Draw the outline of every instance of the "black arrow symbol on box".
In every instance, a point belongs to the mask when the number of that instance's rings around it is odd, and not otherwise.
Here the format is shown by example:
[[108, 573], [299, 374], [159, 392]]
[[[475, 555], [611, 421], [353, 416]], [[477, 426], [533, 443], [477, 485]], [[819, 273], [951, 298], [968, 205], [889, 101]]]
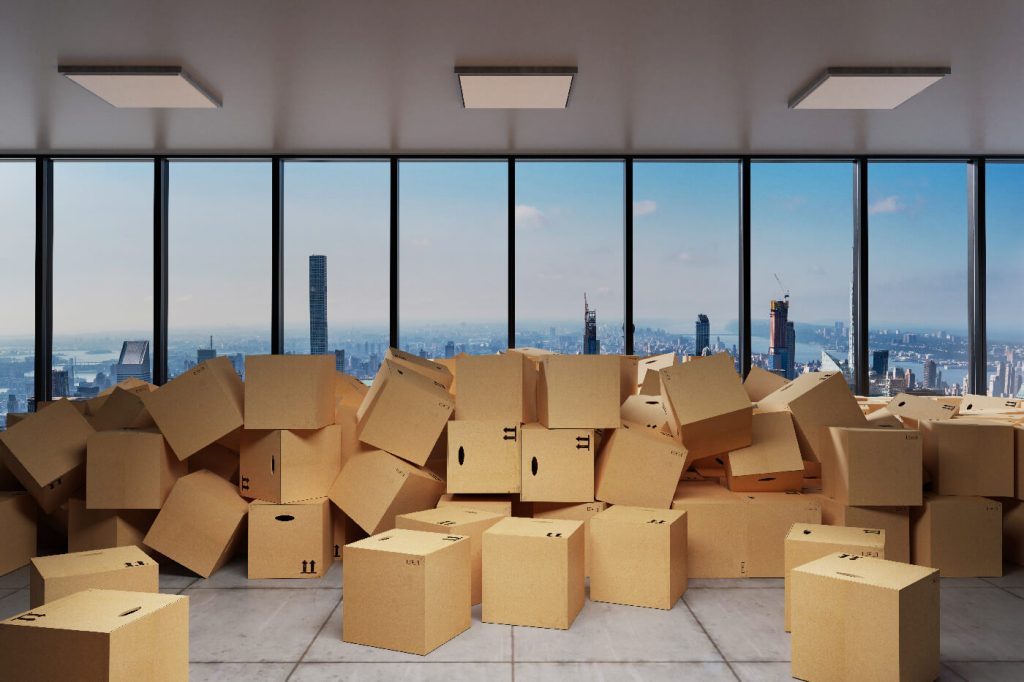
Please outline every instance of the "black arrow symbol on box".
[[503, 440], [516, 440], [516, 427], [503, 427]]
[[40, 613], [28, 612], [30, 613], [23, 614], [14, 619], [15, 620], [27, 621], [29, 622], [37, 620], [39, 618], [45, 617], [46, 614]]
[[340, 557], [340, 548], [338, 544], [334, 544], [334, 557]]
[[250, 479], [247, 477], [242, 477], [241, 480], [241, 489], [244, 490], [249, 490], [249, 483]]
[[316, 569], [315, 568], [316, 563], [315, 560], [310, 560], [309, 565], [309, 573], [315, 573]]
[[307, 571], [308, 561], [304, 560], [302, 562], [302, 569], [301, 573], [306, 575]]

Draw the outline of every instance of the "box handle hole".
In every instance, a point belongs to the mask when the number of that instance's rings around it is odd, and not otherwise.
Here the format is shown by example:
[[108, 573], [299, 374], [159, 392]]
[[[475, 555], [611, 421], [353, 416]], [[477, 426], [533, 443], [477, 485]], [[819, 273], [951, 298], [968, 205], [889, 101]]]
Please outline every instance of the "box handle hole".
[[286, 514], [275, 516], [275, 520], [285, 522], [293, 521], [296, 518], [292, 515]]
[[136, 607], [128, 610], [120, 614], [119, 613], [119, 617], [125, 617], [129, 615], [133, 614], [141, 610], [142, 606], [138, 606]]

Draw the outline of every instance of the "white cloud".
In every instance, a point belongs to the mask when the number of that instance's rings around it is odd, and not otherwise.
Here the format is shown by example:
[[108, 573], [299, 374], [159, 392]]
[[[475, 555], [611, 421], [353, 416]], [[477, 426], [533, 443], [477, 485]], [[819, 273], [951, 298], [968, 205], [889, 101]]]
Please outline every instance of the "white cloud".
[[642, 200], [638, 201], [635, 201], [633, 205], [633, 210], [634, 216], [641, 216], [654, 213], [657, 209], [657, 203], [652, 200]]
[[544, 214], [538, 207], [529, 205], [515, 205], [515, 223], [517, 228], [520, 227], [532, 229], [541, 228], [544, 224]]
[[871, 204], [868, 211], [870, 215], [899, 212], [907, 208], [898, 195], [892, 195], [881, 199]]
[[679, 252], [676, 256], [676, 260], [679, 262], [692, 262], [694, 259], [691, 253], [685, 252]]

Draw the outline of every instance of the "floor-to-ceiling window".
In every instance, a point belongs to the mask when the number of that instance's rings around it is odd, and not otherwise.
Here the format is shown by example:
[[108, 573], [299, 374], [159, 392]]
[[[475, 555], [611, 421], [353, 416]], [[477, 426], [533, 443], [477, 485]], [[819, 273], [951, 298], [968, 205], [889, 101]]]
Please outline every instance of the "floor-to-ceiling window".
[[34, 355], [35, 227], [35, 161], [0, 160], [0, 279], [3, 283], [4, 301], [0, 315], [0, 429], [5, 428], [7, 412], [22, 412], [27, 410], [29, 401], [34, 395]]
[[986, 171], [986, 193], [987, 331], [987, 381], [984, 389], [991, 395], [1001, 397], [1024, 397], [1024, 278], [1021, 273], [1024, 266], [1024, 163], [988, 163]]

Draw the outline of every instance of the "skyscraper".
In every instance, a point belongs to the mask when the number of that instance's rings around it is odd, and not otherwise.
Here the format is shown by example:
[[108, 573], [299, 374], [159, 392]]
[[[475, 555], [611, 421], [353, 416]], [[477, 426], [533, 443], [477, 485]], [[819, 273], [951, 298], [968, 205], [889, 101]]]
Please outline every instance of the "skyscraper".
[[597, 336], [596, 310], [590, 309], [586, 298], [586, 294], [584, 294], [585, 307], [583, 345], [583, 354], [599, 354], [600, 345]]
[[787, 321], [786, 328], [786, 378], [791, 379], [795, 379], [795, 348], [796, 340], [795, 327], [793, 321]]
[[136, 378], [151, 383], [151, 373], [149, 341], [124, 341], [115, 369], [116, 381], [121, 382], [128, 378]]
[[935, 361], [929, 358], [923, 364], [923, 383], [925, 388], [930, 389], [938, 388], [937, 375], [937, 365]]
[[874, 350], [872, 353], [872, 361], [871, 370], [874, 375], [879, 378], [883, 378], [888, 373], [889, 355], [889, 350]]
[[217, 357], [217, 352], [213, 345], [213, 338], [211, 334], [210, 339], [209, 347], [197, 349], [196, 365], [206, 361], [211, 360]]
[[787, 294], [784, 300], [771, 299], [770, 312], [769, 349], [769, 369], [776, 373], [789, 378], [788, 341], [788, 314], [789, 302]]
[[309, 262], [310, 353], [316, 355], [327, 354], [327, 298], [326, 255], [309, 255]]
[[345, 353], [345, 349], [334, 349], [335, 359], [336, 371], [340, 372], [344, 372], [346, 363]]
[[454, 341], [448, 341], [445, 346], [445, 358], [449, 359], [455, 356], [455, 346]]
[[51, 373], [52, 383], [52, 394], [54, 398], [69, 397], [70, 395], [69, 377], [67, 369], [52, 369]]
[[710, 347], [710, 328], [709, 317], [705, 314], [698, 314], [695, 326], [696, 341], [694, 354], [698, 356], [703, 355], [704, 350]]

